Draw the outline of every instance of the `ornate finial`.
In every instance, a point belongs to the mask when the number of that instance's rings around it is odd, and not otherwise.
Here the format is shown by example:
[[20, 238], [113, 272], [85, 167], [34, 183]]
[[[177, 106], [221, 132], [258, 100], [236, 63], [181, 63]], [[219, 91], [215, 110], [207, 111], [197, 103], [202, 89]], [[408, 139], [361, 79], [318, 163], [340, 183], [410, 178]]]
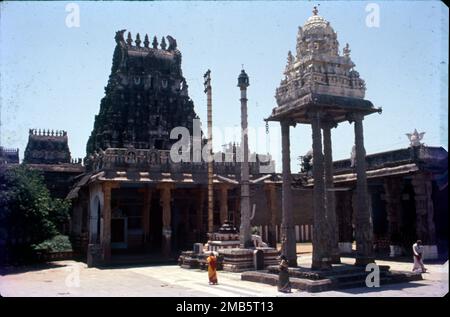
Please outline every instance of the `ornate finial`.
[[343, 55], [347, 57], [351, 56], [350, 55], [351, 49], [350, 51], [349, 45], [347, 42], [346, 45], [343, 49]]
[[425, 133], [425, 132], [418, 133], [416, 129], [415, 128], [413, 133], [407, 133], [406, 135], [408, 138], [410, 142], [410, 146], [419, 146], [424, 144], [420, 142], [422, 140]]
[[287, 59], [288, 65], [291, 65], [294, 61], [294, 57], [291, 52], [292, 51], [288, 51], [288, 55]]
[[137, 47], [140, 47], [141, 42], [140, 38], [140, 34], [138, 33], [137, 32], [136, 37], [135, 43]]
[[176, 40], [171, 36], [169, 35], [168, 34], [167, 39], [169, 43], [169, 45], [168, 50], [171, 51], [175, 50], [177, 48], [177, 44]]
[[147, 48], [149, 47], [149, 42], [150, 44], [148, 36], [146, 33], [144, 41], [143, 44], [144, 42], [144, 47]]
[[120, 30], [116, 32], [115, 39], [117, 44], [121, 43], [119, 42], [124, 42], [124, 40], [123, 35], [126, 30], [124, 29], [122, 30]]
[[314, 13], [312, 14], [316, 16], [318, 13], [318, 11], [317, 6], [314, 6], [313, 9], [312, 13]]
[[153, 39], [152, 46], [155, 50], [156, 49], [158, 48], [158, 41], [156, 36], [155, 35]]
[[166, 50], [166, 45], [167, 47], [165, 40], [165, 39], [163, 36], [161, 42], [160, 46], [162, 50]]
[[132, 44], [132, 39], [131, 34], [132, 33], [128, 32], [127, 40], [126, 41], [129, 46], [133, 45]]

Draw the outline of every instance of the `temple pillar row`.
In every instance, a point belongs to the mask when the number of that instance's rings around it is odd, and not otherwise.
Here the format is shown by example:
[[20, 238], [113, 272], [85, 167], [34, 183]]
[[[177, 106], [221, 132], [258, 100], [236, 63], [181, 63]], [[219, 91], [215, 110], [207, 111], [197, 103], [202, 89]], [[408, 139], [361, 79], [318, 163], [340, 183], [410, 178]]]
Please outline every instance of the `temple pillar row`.
[[277, 220], [277, 208], [276, 204], [277, 200], [276, 193], [276, 186], [273, 182], [265, 185], [265, 188], [268, 208], [270, 216], [268, 227], [268, 245], [271, 247], [276, 248], [277, 246], [276, 228]]
[[386, 207], [387, 218], [388, 224], [388, 231], [390, 242], [390, 257], [402, 256], [403, 252], [401, 245], [401, 236], [400, 229], [402, 209], [402, 194], [403, 190], [402, 185], [402, 178], [397, 178], [389, 177], [384, 179], [384, 184]]
[[436, 244], [436, 233], [434, 219], [434, 208], [432, 198], [432, 175], [427, 173], [418, 173], [413, 176], [412, 183], [415, 195], [416, 215], [416, 231], [417, 239], [421, 240], [424, 247], [424, 259], [438, 259], [438, 252]]

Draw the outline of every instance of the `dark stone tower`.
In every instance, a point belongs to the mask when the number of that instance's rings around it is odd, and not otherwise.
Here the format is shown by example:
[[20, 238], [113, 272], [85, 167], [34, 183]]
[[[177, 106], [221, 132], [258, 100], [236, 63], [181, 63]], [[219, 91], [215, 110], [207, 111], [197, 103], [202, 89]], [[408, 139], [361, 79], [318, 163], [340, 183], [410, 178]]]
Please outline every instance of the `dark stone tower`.
[[197, 117], [192, 100], [188, 97], [188, 87], [182, 74], [181, 65], [181, 54], [177, 47], [176, 41], [171, 36], [163, 37], [160, 44], [155, 36], [151, 44], [146, 34], [143, 43], [137, 33], [134, 43], [129, 32], [126, 41], [124, 35], [125, 30], [116, 32], [115, 40], [117, 44], [114, 52], [111, 72], [108, 83], [105, 89], [105, 96], [101, 101], [99, 114], [95, 118], [94, 128], [88, 141], [86, 150], [88, 156], [101, 149], [112, 148], [123, 148], [132, 147], [142, 149], [161, 149], [168, 150], [175, 140], [170, 140], [169, 136], [172, 128], [179, 126], [186, 127], [192, 133], [192, 119]]
[[67, 131], [62, 131], [30, 129], [28, 142], [24, 154], [24, 158], [23, 162], [27, 164], [52, 164], [71, 163], [71, 156], [68, 144]]

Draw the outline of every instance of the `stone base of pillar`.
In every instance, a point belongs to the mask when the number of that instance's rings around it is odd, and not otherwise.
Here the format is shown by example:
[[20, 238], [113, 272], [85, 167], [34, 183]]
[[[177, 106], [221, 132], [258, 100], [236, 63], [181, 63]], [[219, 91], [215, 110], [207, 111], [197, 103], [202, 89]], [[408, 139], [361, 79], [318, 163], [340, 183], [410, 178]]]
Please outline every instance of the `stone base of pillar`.
[[425, 260], [429, 260], [438, 259], [438, 250], [436, 245], [423, 245], [423, 259]]
[[323, 259], [322, 261], [318, 260], [320, 261], [313, 260], [312, 262], [311, 269], [314, 270], [331, 270], [332, 268], [332, 259], [330, 258], [328, 259]]
[[103, 257], [102, 259], [104, 263], [108, 263], [110, 261], [111, 257], [111, 246], [108, 242], [108, 244], [104, 244], [102, 248], [103, 248]]
[[340, 242], [338, 243], [340, 254], [348, 254], [352, 253], [352, 242]]
[[162, 240], [162, 250], [163, 256], [168, 257], [171, 255], [171, 230], [169, 229], [163, 229]]
[[93, 267], [101, 263], [102, 261], [102, 249], [100, 245], [98, 244], [90, 244], [88, 245], [87, 258], [87, 266], [89, 267]]
[[334, 264], [339, 264], [341, 263], [340, 254], [332, 254], [331, 259], [331, 263]]
[[372, 257], [356, 257], [355, 264], [355, 266], [365, 266], [370, 263], [375, 263], [375, 259]]
[[392, 257], [402, 256], [404, 252], [402, 247], [397, 245], [390, 245], [390, 252], [389, 256]]

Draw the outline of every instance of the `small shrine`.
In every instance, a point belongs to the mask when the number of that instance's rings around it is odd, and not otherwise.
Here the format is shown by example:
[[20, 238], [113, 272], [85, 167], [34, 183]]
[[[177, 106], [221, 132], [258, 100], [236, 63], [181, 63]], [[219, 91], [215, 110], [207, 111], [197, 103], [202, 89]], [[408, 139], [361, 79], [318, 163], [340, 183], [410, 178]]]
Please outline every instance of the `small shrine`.
[[237, 229], [228, 221], [225, 221], [223, 225], [222, 225], [217, 232], [211, 233], [207, 235], [209, 239], [205, 247], [207, 251], [217, 251], [220, 249], [233, 248], [237, 248], [240, 246], [239, 233]]

